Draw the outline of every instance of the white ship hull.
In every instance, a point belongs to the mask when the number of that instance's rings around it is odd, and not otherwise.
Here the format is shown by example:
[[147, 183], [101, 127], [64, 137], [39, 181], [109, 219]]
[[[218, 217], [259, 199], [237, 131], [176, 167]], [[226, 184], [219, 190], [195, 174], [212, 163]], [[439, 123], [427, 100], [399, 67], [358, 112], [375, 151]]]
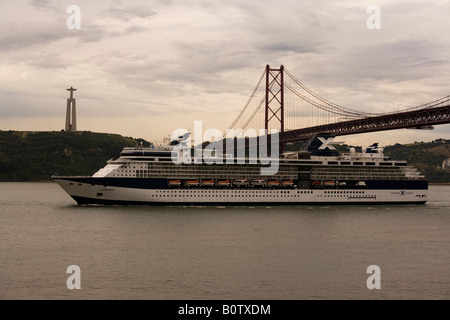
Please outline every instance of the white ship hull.
[[78, 204], [140, 204], [149, 205], [153, 204], [174, 205], [188, 204], [215, 205], [221, 204], [234, 205], [259, 205], [314, 204], [372, 204], [407, 203], [422, 204], [427, 201], [427, 190], [419, 189], [394, 190], [390, 189], [375, 190], [365, 189], [347, 189], [343, 190], [323, 189], [275, 189], [267, 188], [263, 189], [251, 188], [226, 189], [220, 188], [189, 188], [149, 189], [109, 186], [87, 183], [61, 178], [54, 179]]

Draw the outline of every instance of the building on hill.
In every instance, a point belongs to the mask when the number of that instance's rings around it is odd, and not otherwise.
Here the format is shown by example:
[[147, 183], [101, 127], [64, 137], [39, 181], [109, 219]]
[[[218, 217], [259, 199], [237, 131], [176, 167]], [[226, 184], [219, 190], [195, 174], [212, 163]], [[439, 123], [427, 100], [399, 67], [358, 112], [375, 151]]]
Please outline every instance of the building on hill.
[[445, 144], [450, 143], [450, 140], [441, 138], [435, 140], [432, 142], [437, 143], [443, 143]]
[[445, 170], [450, 170], [450, 158], [448, 158], [444, 160], [442, 164], [442, 169]]

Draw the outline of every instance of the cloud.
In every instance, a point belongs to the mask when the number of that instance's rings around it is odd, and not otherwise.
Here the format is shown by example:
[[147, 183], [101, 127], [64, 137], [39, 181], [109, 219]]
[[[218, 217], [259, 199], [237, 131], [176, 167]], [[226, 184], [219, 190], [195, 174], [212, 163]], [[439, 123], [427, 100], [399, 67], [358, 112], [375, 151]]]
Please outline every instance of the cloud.
[[[104, 10], [101, 6], [95, 11], [89, 10], [88, 3], [80, 3], [81, 19], [81, 30], [69, 30], [66, 26], [66, 21], [69, 16], [66, 12], [66, 7], [59, 1], [34, 0], [29, 2], [31, 10], [22, 5], [14, 7], [10, 4], [1, 11], [9, 13], [8, 17], [1, 22], [0, 27], [3, 31], [0, 35], [0, 51], [13, 51], [35, 46], [43, 46], [47, 47], [53, 43], [68, 39], [76, 39], [81, 43], [98, 42], [108, 38], [125, 37], [148, 30], [148, 20], [155, 15], [155, 11], [150, 10], [148, 6], [142, 5], [117, 6]], [[13, 16], [19, 16], [23, 19], [12, 19]]]
[[388, 78], [395, 81], [402, 81], [421, 78], [426, 73], [435, 71], [443, 65], [449, 63], [441, 58], [441, 53], [446, 47], [438, 43], [433, 43], [428, 41], [414, 40], [407, 39], [393, 42], [389, 42], [381, 44], [361, 46], [354, 47], [351, 58], [351, 62], [344, 64], [347, 68], [352, 67], [361, 70], [361, 69], [371, 71], [366, 73], [361, 74], [360, 77], [376, 80]]
[[36, 0], [23, 3], [7, 1], [0, 3], [0, 10], [6, 13], [0, 24], [0, 102], [2, 117], [46, 116], [57, 110], [63, 112], [66, 96], [65, 87], [78, 87], [79, 115], [95, 129], [95, 121], [102, 115], [113, 118], [137, 113], [142, 121], [124, 124], [122, 130], [149, 130], [136, 127], [152, 118], [152, 134], [167, 134], [167, 125], [189, 126], [193, 120], [207, 119], [208, 125], [222, 129], [233, 120], [247, 100], [266, 64], [277, 67], [282, 64], [303, 83], [324, 98], [346, 107], [363, 111], [384, 112], [415, 105], [449, 94], [450, 64], [448, 57], [450, 50], [450, 20], [446, 17], [449, 7], [448, 0], [431, 4], [424, 1], [381, 1], [381, 30], [368, 30], [366, 25], [368, 1], [354, 2], [343, 0], [330, 2], [313, 0], [215, 1], [190, 2], [178, 0], [132, 1], [76, 1], [81, 9], [81, 30], [68, 30], [66, 26], [68, 0]]
[[13, 24], [3, 25], [2, 28], [5, 32], [0, 35], [0, 51], [9, 51], [22, 49], [29, 46], [46, 44], [66, 38], [74, 37], [74, 35], [67, 32], [62, 28], [51, 23], [42, 23], [30, 21], [28, 24]]
[[128, 22], [136, 18], [147, 19], [152, 17], [158, 14], [148, 6], [144, 5], [136, 5], [134, 6], [115, 6], [109, 9], [104, 15], [123, 22]]
[[29, 1], [31, 5], [32, 6], [38, 9], [43, 10], [41, 9], [47, 10], [51, 9], [51, 10], [55, 9], [56, 6], [57, 8], [57, 2], [53, 0], [32, 0], [30, 1]]

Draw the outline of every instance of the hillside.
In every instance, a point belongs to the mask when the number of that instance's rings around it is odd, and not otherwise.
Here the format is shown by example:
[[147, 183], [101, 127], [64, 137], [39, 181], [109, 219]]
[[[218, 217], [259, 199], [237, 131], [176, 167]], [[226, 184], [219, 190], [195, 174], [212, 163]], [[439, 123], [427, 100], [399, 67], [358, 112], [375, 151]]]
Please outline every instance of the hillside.
[[32, 132], [10, 131], [0, 131], [0, 180], [25, 180], [29, 181], [44, 180], [49, 180], [52, 175], [56, 173], [60, 175], [91, 175], [106, 164], [107, 160], [118, 156], [124, 146], [136, 146], [137, 140], [113, 134], [86, 132]]
[[450, 183], [450, 170], [442, 170], [442, 163], [445, 159], [450, 158], [450, 143], [446, 143], [441, 138], [432, 142], [415, 142], [414, 144], [404, 145], [396, 144], [392, 146], [387, 146], [384, 150], [385, 154], [396, 160], [406, 160], [410, 164], [419, 169], [431, 183]]

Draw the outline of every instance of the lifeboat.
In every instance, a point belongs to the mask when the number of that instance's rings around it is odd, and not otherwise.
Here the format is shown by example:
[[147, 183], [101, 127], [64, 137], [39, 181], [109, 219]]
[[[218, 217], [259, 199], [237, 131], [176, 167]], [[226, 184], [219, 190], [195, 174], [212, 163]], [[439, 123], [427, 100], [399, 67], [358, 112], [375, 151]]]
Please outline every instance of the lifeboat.
[[334, 180], [330, 180], [328, 181], [324, 181], [323, 184], [324, 187], [332, 187], [336, 185], [336, 184]]
[[315, 187], [322, 187], [322, 182], [317, 180], [316, 181], [312, 181], [312, 186]]
[[246, 179], [235, 179], [234, 181], [233, 179], [233, 184], [237, 186], [241, 186], [246, 185], [248, 184], [248, 180]]
[[254, 179], [256, 180], [252, 180], [251, 183], [253, 185], [258, 186], [262, 186], [266, 184], [266, 181], [263, 179]]
[[169, 186], [180, 186], [181, 184], [181, 180], [169, 180], [168, 182]]
[[217, 186], [227, 187], [230, 186], [230, 180], [220, 180], [217, 182]]
[[201, 185], [204, 186], [213, 186], [215, 185], [214, 180], [202, 180]]
[[197, 180], [187, 180], [186, 182], [186, 186], [197, 186], [199, 185], [199, 181]]
[[294, 184], [293, 180], [283, 180], [282, 183], [283, 186], [293, 186]]
[[269, 180], [267, 183], [268, 186], [272, 187], [276, 187], [280, 185], [280, 182], [277, 180]]

